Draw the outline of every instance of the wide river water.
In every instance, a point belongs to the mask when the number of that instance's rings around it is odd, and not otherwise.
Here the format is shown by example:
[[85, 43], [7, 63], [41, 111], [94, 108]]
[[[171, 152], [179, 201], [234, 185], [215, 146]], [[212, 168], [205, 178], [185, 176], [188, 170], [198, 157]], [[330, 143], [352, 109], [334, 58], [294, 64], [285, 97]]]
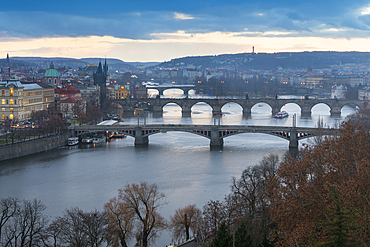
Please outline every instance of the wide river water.
[[[239, 177], [246, 167], [257, 164], [265, 156], [272, 154], [283, 155], [288, 149], [288, 141], [277, 137], [263, 134], [242, 134], [229, 137], [224, 140], [223, 150], [211, 151], [209, 145], [209, 140], [194, 134], [179, 132], [167, 132], [153, 135], [149, 137], [149, 145], [145, 148], [138, 148], [134, 146], [134, 139], [129, 137], [90, 147], [61, 148], [47, 152], [2, 162], [0, 166], [0, 199], [10, 196], [22, 199], [40, 199], [47, 207], [44, 213], [52, 219], [57, 216], [61, 216], [64, 210], [76, 207], [88, 212], [95, 209], [102, 210], [104, 204], [117, 195], [119, 189], [130, 183], [139, 183], [143, 181], [157, 184], [159, 191], [165, 193], [167, 204], [161, 208], [162, 215], [167, 219], [174, 214], [176, 209], [191, 204], [201, 208], [210, 200], [222, 200], [226, 194], [230, 193], [231, 177]], [[297, 105], [291, 104], [282, 107], [291, 115], [284, 119], [271, 118], [271, 108], [263, 103], [253, 106], [251, 115], [248, 119], [242, 116], [242, 110], [239, 105], [230, 103], [222, 108], [221, 124], [244, 125], [291, 126], [294, 112], [297, 114], [297, 126], [315, 127], [318, 119], [322, 118], [326, 126], [332, 126], [344, 120], [347, 115], [355, 112], [354, 108], [346, 107], [342, 108], [342, 115], [338, 117], [331, 117], [327, 105], [319, 105], [313, 108], [311, 117], [304, 118], [299, 115], [300, 110]], [[162, 118], [153, 118], [150, 113], [145, 123], [186, 124], [213, 124], [214, 120], [212, 116], [211, 109], [208, 105], [200, 103], [193, 107], [191, 117], [182, 118], [180, 106], [172, 105], [166, 105]], [[164, 231], [154, 246], [164, 246], [171, 243], [171, 238], [168, 232]], [[137, 124], [137, 117], [124, 118], [125, 124]], [[135, 245], [133, 240], [129, 246]]]

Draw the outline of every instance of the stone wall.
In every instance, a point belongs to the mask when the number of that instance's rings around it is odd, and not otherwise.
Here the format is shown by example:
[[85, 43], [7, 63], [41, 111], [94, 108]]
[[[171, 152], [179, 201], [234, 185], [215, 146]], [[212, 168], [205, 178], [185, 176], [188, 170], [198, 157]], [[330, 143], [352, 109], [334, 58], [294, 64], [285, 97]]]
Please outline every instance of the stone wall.
[[9, 159], [16, 158], [32, 154], [47, 151], [67, 144], [69, 133], [53, 135], [25, 141], [21, 142], [5, 144], [0, 146], [0, 161]]

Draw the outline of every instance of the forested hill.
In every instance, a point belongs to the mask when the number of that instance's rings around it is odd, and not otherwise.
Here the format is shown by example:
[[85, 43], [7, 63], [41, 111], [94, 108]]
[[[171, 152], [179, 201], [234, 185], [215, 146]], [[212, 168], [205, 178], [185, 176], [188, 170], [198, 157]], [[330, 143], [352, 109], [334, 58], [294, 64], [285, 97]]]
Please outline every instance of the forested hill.
[[337, 65], [351, 63], [370, 63], [370, 52], [345, 52], [317, 51], [315, 52], [281, 53], [250, 53], [230, 54], [226, 54], [214, 56], [193, 56], [173, 59], [160, 64], [163, 67], [184, 67], [192, 65], [199, 69], [214, 68], [224, 68], [242, 70], [250, 70], [254, 69], [259, 70], [275, 70], [280, 67], [284, 69], [290, 69], [327, 68], [333, 65]]

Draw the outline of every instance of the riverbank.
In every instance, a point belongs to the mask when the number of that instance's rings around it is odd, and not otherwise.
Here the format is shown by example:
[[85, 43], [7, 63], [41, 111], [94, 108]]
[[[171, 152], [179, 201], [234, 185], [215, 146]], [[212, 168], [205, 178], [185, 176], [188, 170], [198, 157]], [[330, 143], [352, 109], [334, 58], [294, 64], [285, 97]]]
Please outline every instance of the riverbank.
[[32, 154], [43, 152], [60, 147], [66, 145], [70, 133], [62, 133], [60, 134], [54, 134], [46, 136], [36, 138], [24, 141], [20, 141], [13, 143], [11, 143], [0, 145], [0, 161], [26, 156]]

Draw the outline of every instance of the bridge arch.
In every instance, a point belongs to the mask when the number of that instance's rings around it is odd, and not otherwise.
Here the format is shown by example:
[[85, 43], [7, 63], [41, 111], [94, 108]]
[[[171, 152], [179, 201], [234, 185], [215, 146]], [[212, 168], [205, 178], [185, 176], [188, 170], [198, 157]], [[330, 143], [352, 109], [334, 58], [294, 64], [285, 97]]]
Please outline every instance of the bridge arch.
[[331, 106], [325, 103], [319, 102], [321, 103], [314, 104], [311, 108], [311, 114], [314, 115], [331, 115], [332, 108], [331, 107]]
[[273, 107], [269, 104], [265, 102], [261, 101], [262, 102], [257, 102], [250, 107], [251, 114], [257, 114], [269, 116], [273, 111]]
[[227, 112], [227, 110], [231, 110], [227, 108], [233, 108], [234, 112], [240, 114], [238, 113], [243, 114], [244, 108], [240, 103], [233, 101], [228, 101], [230, 102], [225, 102], [225, 103], [221, 105], [221, 109], [222, 113]]
[[185, 94], [185, 90], [183, 88], [175, 87], [177, 88], [167, 87], [169, 88], [164, 88], [160, 91], [161, 95], [164, 95], [164, 97], [166, 93], [166, 95], [170, 93], [169, 92], [168, 90], [173, 90], [175, 91], [171, 94], [174, 94], [176, 98], [176, 96], [181, 96]]
[[285, 111], [289, 113], [290, 115], [295, 114], [301, 114], [302, 109], [300, 105], [295, 102], [290, 102], [285, 104], [281, 107], [280, 111]]
[[160, 91], [156, 88], [148, 88], [148, 94], [149, 98], [159, 95], [160, 95]]
[[176, 102], [169, 102], [162, 106], [163, 117], [164, 117], [168, 114], [177, 116], [181, 116], [183, 109], [181, 105], [180, 105]]
[[214, 106], [205, 101], [201, 101], [197, 102], [193, 102], [195, 103], [191, 104], [190, 109], [193, 114], [197, 114], [201, 113], [203, 114], [205, 113], [212, 114], [215, 110]]

